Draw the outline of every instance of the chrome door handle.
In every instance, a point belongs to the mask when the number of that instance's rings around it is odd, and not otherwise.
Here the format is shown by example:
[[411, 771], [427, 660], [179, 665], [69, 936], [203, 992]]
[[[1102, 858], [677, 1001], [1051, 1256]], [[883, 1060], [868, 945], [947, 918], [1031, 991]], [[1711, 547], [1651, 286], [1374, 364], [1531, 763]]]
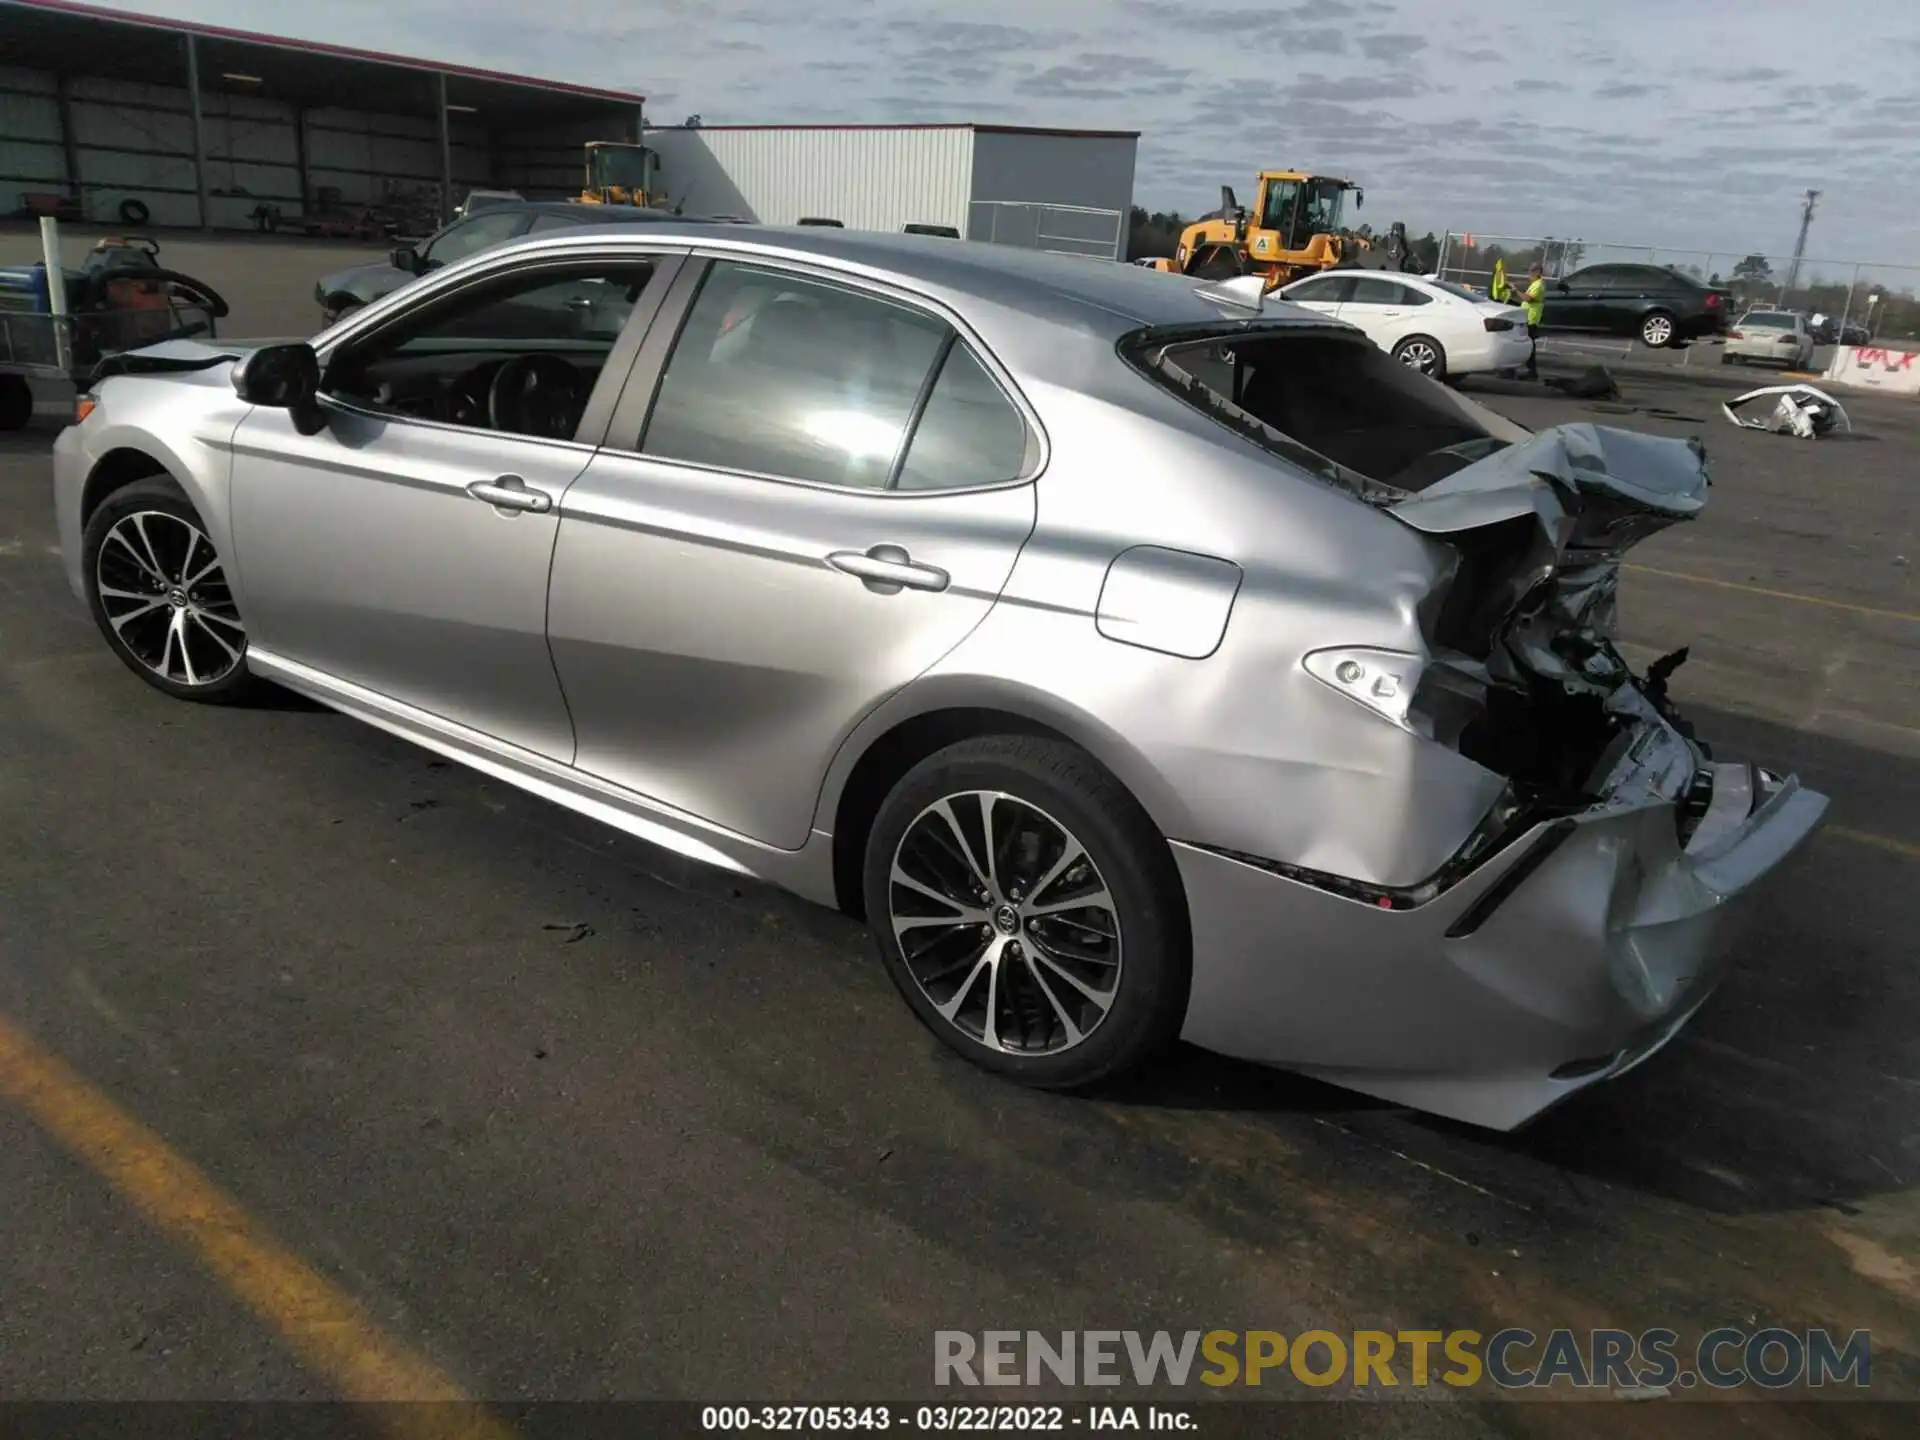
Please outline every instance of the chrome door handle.
[[884, 594], [898, 593], [902, 588], [926, 591], [943, 591], [949, 586], [951, 577], [944, 569], [914, 562], [904, 547], [888, 544], [871, 546], [866, 552], [850, 550], [832, 552], [826, 557], [827, 563], [834, 569], [861, 579], [868, 589]]
[[546, 513], [552, 509], [553, 499], [543, 492], [529, 488], [521, 477], [514, 475], [503, 475], [492, 481], [476, 481], [466, 487], [469, 494], [503, 512], [521, 512]]

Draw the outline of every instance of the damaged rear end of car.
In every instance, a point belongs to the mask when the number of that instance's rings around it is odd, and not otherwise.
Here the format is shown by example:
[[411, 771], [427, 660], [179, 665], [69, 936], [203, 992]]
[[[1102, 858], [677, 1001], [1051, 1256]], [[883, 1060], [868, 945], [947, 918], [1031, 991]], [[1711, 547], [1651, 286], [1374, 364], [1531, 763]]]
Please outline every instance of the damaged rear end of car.
[[[1790, 776], [1714, 756], [1666, 693], [1684, 649], [1636, 674], [1619, 652], [1616, 631], [1623, 556], [1652, 535], [1700, 516], [1708, 499], [1708, 463], [1700, 443], [1581, 423], [1530, 433], [1443, 386], [1351, 351], [1340, 335], [1233, 322], [1177, 334], [1143, 331], [1122, 344], [1124, 360], [1278, 460], [1299, 482], [1331, 485], [1433, 544], [1435, 576], [1398, 648], [1329, 642], [1298, 657], [1301, 670], [1416, 746], [1436, 746], [1499, 778], [1497, 802], [1442, 866], [1417, 884], [1390, 886], [1198, 845], [1175, 846], [1195, 919], [1195, 952], [1219, 957], [1232, 985], [1196, 980], [1186, 1033], [1196, 1044], [1314, 1074], [1360, 1091], [1495, 1128], [1517, 1126], [1575, 1090], [1632, 1068], [1676, 1034], [1715, 986], [1770, 873], [1816, 831], [1828, 802]], [[1208, 932], [1212, 910], [1264, 915], [1267, 934]], [[1305, 957], [1278, 937], [1314, 937], [1339, 953]]]

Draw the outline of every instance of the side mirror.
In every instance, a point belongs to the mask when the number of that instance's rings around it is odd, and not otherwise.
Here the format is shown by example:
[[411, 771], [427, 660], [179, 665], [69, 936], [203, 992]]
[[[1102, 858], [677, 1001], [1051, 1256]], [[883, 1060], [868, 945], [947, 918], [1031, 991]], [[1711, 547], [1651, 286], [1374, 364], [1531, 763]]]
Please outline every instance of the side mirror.
[[1360, 188], [1356, 187], [1355, 192], [1355, 206], [1356, 212], [1364, 207], [1364, 190]]
[[420, 257], [412, 246], [400, 246], [391, 251], [390, 262], [394, 267], [410, 274], [419, 274], [423, 269]]
[[1555, 288], [1559, 293], [1566, 294], [1571, 294], [1571, 288], [1567, 281], [1561, 280], [1555, 283]]
[[305, 341], [265, 346], [242, 357], [235, 367], [231, 380], [238, 396], [250, 404], [289, 411], [297, 432], [306, 435], [314, 434], [324, 427], [324, 418], [318, 404], [319, 368], [316, 352]]

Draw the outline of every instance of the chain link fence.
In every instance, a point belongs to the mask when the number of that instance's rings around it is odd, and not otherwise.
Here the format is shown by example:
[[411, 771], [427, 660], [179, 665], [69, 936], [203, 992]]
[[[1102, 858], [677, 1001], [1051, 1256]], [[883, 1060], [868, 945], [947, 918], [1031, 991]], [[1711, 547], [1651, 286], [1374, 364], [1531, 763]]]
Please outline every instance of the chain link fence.
[[[1490, 287], [1496, 263], [1503, 262], [1509, 281], [1521, 287], [1531, 264], [1539, 263], [1550, 282], [1597, 265], [1650, 265], [1675, 270], [1705, 284], [1727, 289], [1733, 296], [1731, 319], [1752, 308], [1781, 308], [1807, 316], [1819, 347], [1816, 364], [1824, 365], [1828, 347], [1837, 344], [1902, 346], [1920, 341], [1920, 267], [1898, 266], [1754, 252], [1716, 252], [1549, 237], [1447, 232], [1443, 238], [1436, 272], [1441, 278], [1484, 292]], [[1632, 353], [1638, 345], [1633, 337], [1582, 336], [1579, 346], [1590, 351]], [[1681, 364], [1692, 359], [1689, 351], [1680, 352]]]
[[1128, 221], [1124, 211], [1029, 202], [975, 201], [970, 204], [968, 239], [1106, 260], [1122, 260]]

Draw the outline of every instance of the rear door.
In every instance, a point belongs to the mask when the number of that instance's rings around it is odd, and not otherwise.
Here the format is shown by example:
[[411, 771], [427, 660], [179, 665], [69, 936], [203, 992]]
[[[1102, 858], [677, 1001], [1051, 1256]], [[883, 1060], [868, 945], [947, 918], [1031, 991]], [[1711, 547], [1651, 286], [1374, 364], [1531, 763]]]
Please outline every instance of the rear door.
[[1301, 305], [1318, 313], [1332, 317], [1337, 315], [1339, 306], [1351, 290], [1354, 278], [1349, 274], [1332, 273], [1309, 278], [1287, 287], [1282, 297], [1289, 303]]
[[1338, 307], [1338, 318], [1361, 329], [1379, 346], [1390, 349], [1407, 331], [1407, 319], [1413, 307], [1411, 289], [1388, 277], [1362, 274], [1350, 278], [1350, 289]]
[[825, 771], [843, 739], [864, 715], [951, 650], [987, 615], [1034, 523], [1040, 434], [1012, 386], [978, 342], [925, 302], [860, 280], [786, 263], [717, 260], [688, 266], [645, 343], [603, 448], [563, 497], [549, 599], [549, 643], [578, 734], [578, 768], [753, 839], [792, 850], [806, 843]]

